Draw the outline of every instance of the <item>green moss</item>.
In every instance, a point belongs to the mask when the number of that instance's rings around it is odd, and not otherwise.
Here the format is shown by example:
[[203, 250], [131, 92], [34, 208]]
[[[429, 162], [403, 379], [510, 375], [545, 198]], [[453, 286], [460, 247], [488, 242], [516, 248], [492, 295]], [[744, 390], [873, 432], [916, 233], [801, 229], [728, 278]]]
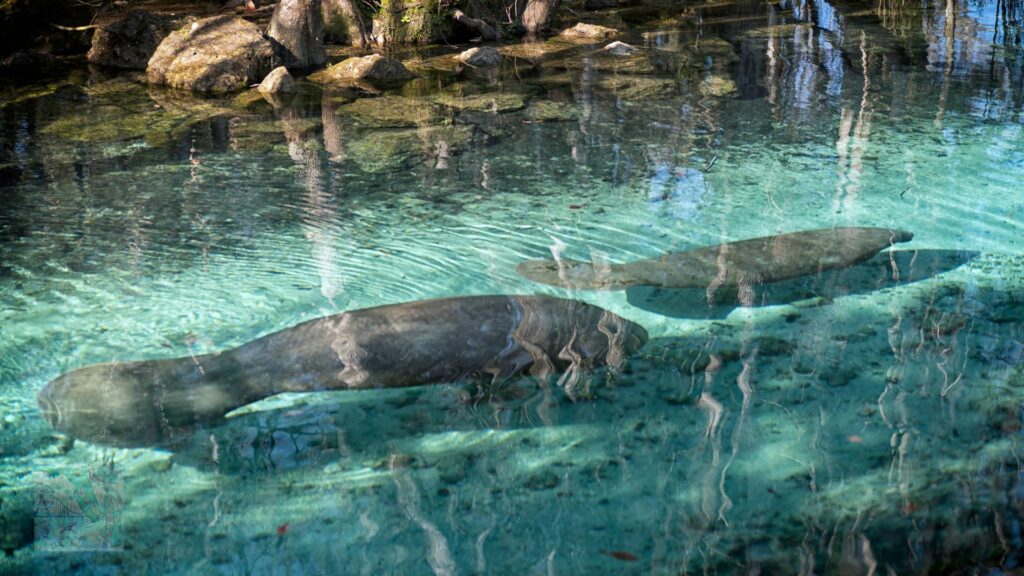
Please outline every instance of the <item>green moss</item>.
[[532, 103], [527, 115], [535, 121], [570, 121], [578, 119], [580, 115], [580, 111], [578, 106], [574, 104], [543, 100], [539, 100]]
[[526, 106], [526, 95], [519, 93], [500, 93], [467, 95], [457, 94], [442, 94], [433, 95], [430, 100], [435, 103], [461, 111], [475, 111], [480, 112], [503, 113], [519, 110]]
[[408, 130], [368, 131], [346, 148], [347, 157], [367, 173], [383, 173], [405, 170], [419, 163], [424, 163], [435, 157], [439, 148], [445, 148], [450, 155], [466, 144], [471, 136], [472, 130], [465, 126], [442, 126]]
[[188, 128], [192, 123], [231, 111], [216, 100], [208, 100], [169, 90], [145, 87], [122, 79], [87, 86], [84, 91], [89, 97], [89, 101], [42, 128], [40, 133], [73, 142], [114, 142], [142, 138], [148, 143], [155, 146], [164, 145], [172, 135]]
[[363, 98], [338, 109], [338, 114], [351, 117], [358, 123], [366, 127], [379, 128], [392, 128], [420, 126], [440, 123], [444, 119], [440, 108], [423, 100], [390, 95], [376, 98]]
[[646, 76], [633, 76], [621, 75], [619, 76], [608, 76], [599, 78], [596, 84], [598, 88], [608, 91], [625, 100], [632, 101], [656, 100], [674, 96], [678, 90], [678, 86], [676, 80], [665, 78], [657, 78]]
[[703, 80], [700, 84], [699, 89], [702, 95], [710, 97], [722, 97], [729, 96], [737, 92], [737, 87], [734, 81], [730, 77], [719, 75], [711, 75]]
[[618, 56], [600, 52], [590, 53], [587, 58], [579, 57], [574, 57], [545, 62], [542, 67], [548, 69], [557, 69], [576, 70], [591, 69], [603, 72], [612, 72], [630, 74], [652, 74], [659, 71], [659, 67], [649, 54], [643, 52], [626, 56]]

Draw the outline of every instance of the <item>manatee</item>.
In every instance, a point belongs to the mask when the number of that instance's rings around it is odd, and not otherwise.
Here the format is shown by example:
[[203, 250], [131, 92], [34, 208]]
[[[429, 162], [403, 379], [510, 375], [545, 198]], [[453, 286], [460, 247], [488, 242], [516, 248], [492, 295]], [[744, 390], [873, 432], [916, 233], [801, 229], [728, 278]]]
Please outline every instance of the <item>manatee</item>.
[[306, 322], [259, 338], [232, 350], [182, 358], [106, 363], [77, 368], [49, 382], [37, 397], [41, 412], [54, 428], [73, 437], [99, 443], [127, 446], [150, 446], [172, 442], [202, 426], [219, 423], [231, 410], [279, 393], [416, 386], [437, 383], [477, 382], [497, 385], [517, 375], [528, 374], [543, 380], [561, 374], [559, 383], [572, 398], [590, 370], [601, 366], [616, 370], [648, 340], [644, 328], [600, 308], [579, 301], [543, 296], [470, 296], [420, 301], [351, 311]]
[[811, 230], [726, 243], [622, 264], [603, 265], [571, 260], [529, 260], [518, 265], [517, 274], [536, 282], [569, 288], [596, 290], [620, 290], [635, 286], [653, 286], [669, 288], [739, 288], [784, 280], [850, 266], [868, 260], [880, 251], [894, 244], [910, 241], [914, 235], [910, 232], [881, 228], [848, 227], [842, 228]]

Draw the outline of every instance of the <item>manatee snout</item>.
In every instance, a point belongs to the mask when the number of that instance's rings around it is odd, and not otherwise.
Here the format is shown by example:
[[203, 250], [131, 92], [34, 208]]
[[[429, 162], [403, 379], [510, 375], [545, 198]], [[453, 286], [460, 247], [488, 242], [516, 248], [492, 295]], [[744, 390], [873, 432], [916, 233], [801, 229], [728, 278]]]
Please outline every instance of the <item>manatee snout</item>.
[[169, 423], [163, 414], [159, 392], [154, 393], [160, 379], [150, 367], [141, 362], [128, 362], [94, 365], [70, 371], [49, 382], [37, 395], [37, 402], [41, 413], [55, 430], [73, 437], [92, 441], [103, 442], [114, 438], [131, 440], [128, 444], [120, 441], [114, 443], [128, 445], [158, 443], [168, 438]]
[[41, 413], [54, 429], [60, 430], [61, 426], [61, 414], [59, 408], [59, 404], [55, 403], [51, 398], [53, 391], [53, 381], [42, 389], [37, 396], [37, 402]]

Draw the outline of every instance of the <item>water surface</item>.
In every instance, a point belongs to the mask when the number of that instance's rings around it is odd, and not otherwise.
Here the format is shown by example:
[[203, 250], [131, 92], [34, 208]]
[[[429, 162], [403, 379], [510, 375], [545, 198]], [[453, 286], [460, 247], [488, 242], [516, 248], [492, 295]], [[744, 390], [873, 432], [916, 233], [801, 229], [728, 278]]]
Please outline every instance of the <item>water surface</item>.
[[[142, 86], [132, 78], [74, 66], [40, 82], [5, 85], [0, 128], [0, 464], [4, 549], [0, 570], [18, 573], [380, 574], [1003, 573], [1017, 569], [1022, 551], [1020, 456], [1024, 390], [1024, 195], [1024, 71], [1018, 2], [850, 3], [819, 1], [714, 3], [639, 25], [624, 40], [651, 52], [652, 71], [611, 70], [571, 46], [536, 68], [510, 58], [499, 73], [457, 77], [437, 71], [376, 99], [418, 111], [398, 125], [356, 113], [350, 104], [372, 96], [305, 85], [301, 97], [276, 109], [265, 102], [205, 101]], [[66, 370], [98, 362], [178, 357], [222, 350], [314, 317], [360, 308], [436, 297], [500, 293], [553, 295], [586, 300], [645, 326], [653, 338], [628, 371], [601, 384], [592, 400], [575, 402], [528, 381], [490, 402], [468, 402], [461, 386], [280, 396], [254, 405], [172, 449], [119, 449], [59, 438], [39, 415], [34, 395]], [[749, 237], [836, 226], [879, 226], [912, 230], [914, 240], [853, 269], [757, 289], [757, 306], [743, 307], [723, 293], [710, 306], [703, 290], [570, 291], [532, 283], [514, 273], [524, 259], [553, 257], [619, 262]], [[116, 530], [89, 537], [114, 551], [52, 550], [33, 538], [33, 497], [44, 478], [105, 470], [122, 504], [80, 494], [85, 517]]]

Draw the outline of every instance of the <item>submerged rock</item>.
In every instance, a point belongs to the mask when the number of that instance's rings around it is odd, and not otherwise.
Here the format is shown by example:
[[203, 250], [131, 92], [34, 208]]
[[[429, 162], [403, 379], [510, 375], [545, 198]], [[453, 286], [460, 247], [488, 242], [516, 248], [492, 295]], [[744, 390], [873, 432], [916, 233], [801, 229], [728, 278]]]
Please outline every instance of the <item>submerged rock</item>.
[[349, 104], [338, 108], [338, 114], [351, 117], [359, 124], [367, 127], [380, 128], [414, 127], [440, 123], [443, 117], [441, 110], [435, 105], [419, 99], [388, 95], [380, 97], [359, 99]]
[[640, 51], [639, 49], [623, 42], [619, 41], [616, 41], [609, 44], [602, 49], [604, 53], [616, 56], [625, 56], [634, 54]]
[[292, 69], [306, 69], [320, 67], [326, 62], [324, 43], [323, 17], [321, 10], [321, 0], [280, 0], [275, 8], [268, 31], [267, 36], [277, 43], [278, 52], [285, 67]]
[[531, 105], [527, 114], [532, 120], [541, 122], [554, 121], [572, 121], [580, 118], [580, 111], [578, 106], [574, 104], [550, 101], [548, 100], [538, 100]]
[[558, 37], [570, 39], [598, 40], [609, 38], [616, 36], [619, 32], [615, 29], [597, 25], [582, 23], [577, 23], [576, 25], [561, 32]]
[[494, 93], [463, 95], [459, 94], [437, 94], [430, 98], [434, 102], [461, 111], [469, 111], [499, 113], [504, 113], [519, 110], [526, 106], [526, 95], [519, 93], [508, 92], [510, 93]]
[[635, 101], [664, 99], [674, 96], [678, 91], [678, 85], [675, 80], [667, 78], [657, 78], [641, 76], [617, 75], [601, 77], [597, 80], [596, 85], [603, 90], [610, 92], [625, 100]]
[[732, 95], [737, 92], [737, 87], [734, 81], [729, 77], [717, 75], [711, 75], [702, 80], [699, 86], [700, 93], [704, 96], [713, 97], [724, 97]]
[[120, 68], [145, 70], [151, 57], [165, 37], [180, 25], [178, 19], [168, 16], [148, 12], [144, 10], [133, 10], [122, 18], [96, 29], [87, 58], [89, 63]]
[[580, 57], [574, 57], [546, 62], [542, 64], [542, 68], [551, 68], [571, 70], [593, 70], [601, 72], [611, 72], [629, 74], [653, 74], [670, 69], [670, 62], [661, 58], [658, 54], [637, 49], [631, 53], [619, 48], [612, 52], [602, 49], [591, 52]]
[[489, 46], [468, 49], [458, 55], [457, 59], [464, 64], [477, 67], [488, 67], [497, 66], [501, 64], [503, 57], [496, 48]]
[[472, 135], [472, 129], [467, 126], [439, 126], [408, 130], [397, 130], [366, 132], [359, 138], [349, 144], [347, 148], [347, 157], [366, 173], [384, 173], [406, 170], [415, 165], [430, 162], [437, 168], [444, 168], [448, 159], [468, 143]]
[[292, 76], [284, 66], [277, 67], [265, 77], [256, 90], [263, 93], [273, 94], [294, 92], [296, 88], [294, 80]]
[[326, 83], [349, 80], [367, 80], [387, 82], [407, 81], [415, 76], [399, 61], [377, 54], [367, 56], [350, 58], [308, 77], [310, 81]]
[[579, 51], [580, 47], [555, 40], [550, 40], [545, 42], [529, 42], [518, 44], [511, 44], [502, 46], [498, 50], [503, 56], [513, 58], [522, 58], [534, 61], [540, 61], [557, 56], [565, 56], [570, 52]]
[[272, 69], [273, 49], [270, 41], [263, 37], [256, 25], [237, 17], [229, 16], [218, 16], [197, 21], [168, 35], [156, 50], [147, 67], [147, 77], [150, 83], [202, 92], [221, 93], [236, 91], [258, 82]]
[[154, 146], [163, 145], [173, 136], [187, 129], [194, 123], [221, 114], [233, 112], [215, 100], [196, 97], [192, 94], [153, 87], [147, 92], [145, 87], [123, 79], [118, 79], [87, 87], [84, 92], [88, 100], [76, 106], [72, 112], [61, 116], [41, 129], [39, 133], [73, 142], [105, 143], [143, 138], [146, 143]]

